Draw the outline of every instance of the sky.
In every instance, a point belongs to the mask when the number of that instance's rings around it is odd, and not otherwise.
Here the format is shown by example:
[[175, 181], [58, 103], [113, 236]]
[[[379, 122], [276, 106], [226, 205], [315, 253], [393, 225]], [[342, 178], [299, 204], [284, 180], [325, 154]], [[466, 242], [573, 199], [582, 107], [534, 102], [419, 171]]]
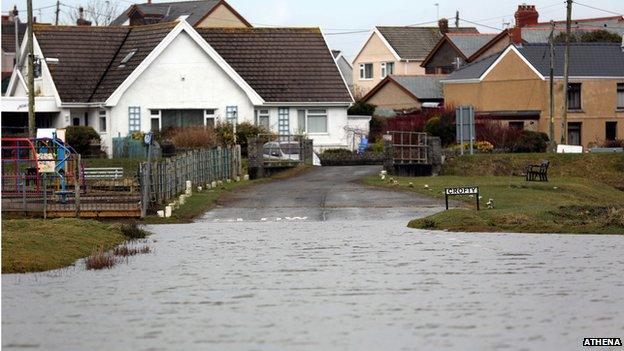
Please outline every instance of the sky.
[[[454, 25], [455, 13], [459, 10], [460, 26], [475, 26], [483, 33], [495, 33], [500, 31], [506, 22], [513, 24], [513, 15], [518, 5], [524, 2], [537, 6], [540, 22], [565, 19], [565, 0], [537, 0], [533, 1], [521, 0], [516, 1], [506, 0], [388, 0], [381, 1], [375, 0], [227, 0], [233, 7], [254, 26], [306, 26], [321, 27], [331, 48], [341, 50], [348, 59], [353, 59], [370, 33], [371, 28], [377, 25], [423, 25], [436, 26], [438, 18], [450, 18], [449, 24]], [[582, 0], [573, 4], [573, 18], [603, 17], [624, 14], [624, 0]], [[40, 22], [54, 22], [55, 0], [33, 0], [34, 14]], [[93, 0], [61, 0], [61, 22], [68, 20], [68, 13], [74, 8]], [[1, 0], [3, 14], [17, 5], [21, 18], [26, 16], [26, 0]], [[110, 0], [118, 6], [120, 12], [132, 4], [146, 2], [146, 0]], [[158, 0], [152, 2], [164, 2]]]

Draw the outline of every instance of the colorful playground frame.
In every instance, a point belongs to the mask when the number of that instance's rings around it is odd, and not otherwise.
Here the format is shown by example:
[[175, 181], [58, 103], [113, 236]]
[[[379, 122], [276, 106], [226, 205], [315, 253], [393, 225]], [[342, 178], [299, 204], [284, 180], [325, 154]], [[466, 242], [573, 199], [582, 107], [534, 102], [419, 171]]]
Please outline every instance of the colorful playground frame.
[[53, 138], [41, 138], [37, 139], [21, 138], [1, 138], [2, 184], [2, 196], [6, 197], [39, 195], [46, 191], [52, 190], [66, 201], [66, 195], [70, 192], [71, 186], [78, 182], [83, 186], [83, 168], [81, 164], [76, 175], [76, 164], [78, 155], [73, 148], [54, 135]]

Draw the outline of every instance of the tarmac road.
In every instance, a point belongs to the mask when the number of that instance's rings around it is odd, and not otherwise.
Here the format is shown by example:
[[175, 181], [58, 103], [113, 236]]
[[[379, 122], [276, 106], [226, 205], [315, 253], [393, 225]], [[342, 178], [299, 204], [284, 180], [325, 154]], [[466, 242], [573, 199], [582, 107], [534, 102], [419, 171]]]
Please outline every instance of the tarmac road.
[[353, 166], [351, 167], [318, 167], [304, 174], [290, 179], [277, 181], [246, 188], [231, 194], [222, 200], [217, 208], [207, 213], [200, 221], [282, 221], [295, 220], [318, 221], [352, 220], [397, 219], [408, 220], [429, 215], [443, 210], [444, 202], [417, 194], [410, 194], [385, 190], [361, 184], [360, 180], [366, 176], [378, 174], [381, 166]]

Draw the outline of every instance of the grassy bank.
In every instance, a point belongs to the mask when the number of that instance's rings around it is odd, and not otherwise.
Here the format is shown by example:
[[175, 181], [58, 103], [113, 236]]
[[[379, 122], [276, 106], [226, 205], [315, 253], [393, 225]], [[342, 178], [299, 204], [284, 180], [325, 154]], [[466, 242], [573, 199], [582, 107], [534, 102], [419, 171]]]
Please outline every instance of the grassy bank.
[[103, 223], [91, 220], [69, 219], [56, 219], [52, 220], [34, 219], [2, 220], [2, 273], [13, 273], [45, 271], [69, 266], [79, 259], [88, 256], [95, 247], [102, 247], [105, 251], [127, 240], [119, 225]]
[[624, 190], [624, 154], [537, 154], [483, 154], [451, 158], [444, 164], [441, 174], [452, 176], [479, 176], [483, 175], [496, 176], [518, 176], [524, 173], [524, 169], [527, 164], [537, 164], [542, 160], [550, 160], [549, 177], [554, 178], [584, 178], [600, 182]]
[[[395, 177], [396, 183], [388, 180], [382, 181], [376, 176], [365, 179], [367, 184], [392, 188], [403, 191], [411, 191], [442, 199], [444, 187], [465, 186], [480, 186], [482, 211], [475, 211], [475, 198], [465, 197], [452, 197], [453, 200], [460, 200], [461, 207], [410, 222], [409, 227], [424, 229], [436, 229], [456, 231], [517, 232], [542, 233], [573, 233], [624, 234], [624, 192], [613, 187], [624, 180], [624, 165], [622, 155], [553, 155], [481, 155], [454, 159], [445, 166], [444, 173], [453, 175], [411, 178]], [[515, 173], [515, 169], [522, 169], [525, 164], [542, 159], [551, 159], [552, 166], [549, 183], [527, 182]], [[485, 203], [491, 198], [494, 203], [494, 209], [487, 209]]]

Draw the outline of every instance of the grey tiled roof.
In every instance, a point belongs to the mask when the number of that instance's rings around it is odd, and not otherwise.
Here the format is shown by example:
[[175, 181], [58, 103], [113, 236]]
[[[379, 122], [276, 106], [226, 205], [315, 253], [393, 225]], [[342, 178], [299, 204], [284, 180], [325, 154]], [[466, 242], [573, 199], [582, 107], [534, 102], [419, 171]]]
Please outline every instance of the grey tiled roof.
[[320, 30], [316, 28], [197, 28], [198, 33], [218, 52], [266, 102], [352, 102], [352, 99]]
[[[377, 26], [378, 31], [382, 34], [387, 41], [402, 59], [423, 60], [435, 46], [442, 36], [438, 27], [419, 27], [403, 26], [399, 27], [393, 26]], [[449, 28], [449, 32], [478, 33], [477, 29], [473, 27], [462, 27], [458, 28]]]
[[[531, 43], [548, 43], [550, 32], [550, 28], [541, 28], [524, 27], [522, 30], [522, 38], [524, 42]], [[578, 36], [578, 35], [595, 30], [602, 29], [602, 28], [586, 27], [582, 27], [580, 28], [573, 28], [572, 33]], [[620, 36], [624, 36], [624, 27], [618, 28], [612, 27], [614, 28], [604, 28], [606, 30], [613, 33], [619, 34]], [[565, 28], [557, 27], [554, 32], [555, 36], [565, 32]]]
[[136, 4], [131, 6], [119, 16], [111, 22], [111, 25], [123, 25], [128, 19], [128, 12], [135, 6], [143, 13], [147, 15], [155, 15], [162, 16], [161, 22], [168, 22], [177, 20], [180, 16], [187, 15], [186, 21], [193, 26], [197, 24], [204, 16], [221, 2], [218, 0], [200, 0], [198, 1], [166, 2], [146, 4]]
[[445, 76], [429, 75], [419, 76], [391, 76], [391, 78], [418, 98], [422, 100], [429, 99], [443, 99], [442, 87], [440, 82]]
[[[624, 77], [624, 54], [619, 43], [572, 43], [570, 49], [570, 76], [583, 77]], [[548, 44], [527, 44], [517, 49], [543, 76], [549, 75], [550, 58]], [[480, 77], [494, 62], [502, 53], [499, 53], [467, 65], [450, 74], [445, 80], [475, 79]], [[559, 44], [555, 46], [554, 75], [559, 77], [563, 75], [565, 45]]]
[[466, 33], [465, 33], [450, 33], [446, 35], [450, 41], [457, 47], [466, 58], [468, 58], [496, 36], [497, 34]]
[[[157, 46], [173, 27], [174, 22], [136, 27], [69, 26], [34, 25], [34, 33], [45, 58], [58, 58], [58, 64], [50, 65], [49, 68], [60, 97], [63, 102], [104, 102], [122, 81], [126, 79], [144, 58]], [[128, 52], [137, 49], [135, 54], [124, 67], [119, 67], [119, 63]]]
[[[596, 77], [624, 77], [624, 53], [621, 48], [621, 45], [616, 43], [573, 43], [570, 48], [570, 76], [587, 77], [591, 76]], [[528, 44], [518, 49], [522, 54], [542, 75], [547, 76], [549, 73], [549, 44]], [[563, 76], [564, 72], [564, 57], [565, 45], [561, 44], [555, 46], [554, 76]]]

